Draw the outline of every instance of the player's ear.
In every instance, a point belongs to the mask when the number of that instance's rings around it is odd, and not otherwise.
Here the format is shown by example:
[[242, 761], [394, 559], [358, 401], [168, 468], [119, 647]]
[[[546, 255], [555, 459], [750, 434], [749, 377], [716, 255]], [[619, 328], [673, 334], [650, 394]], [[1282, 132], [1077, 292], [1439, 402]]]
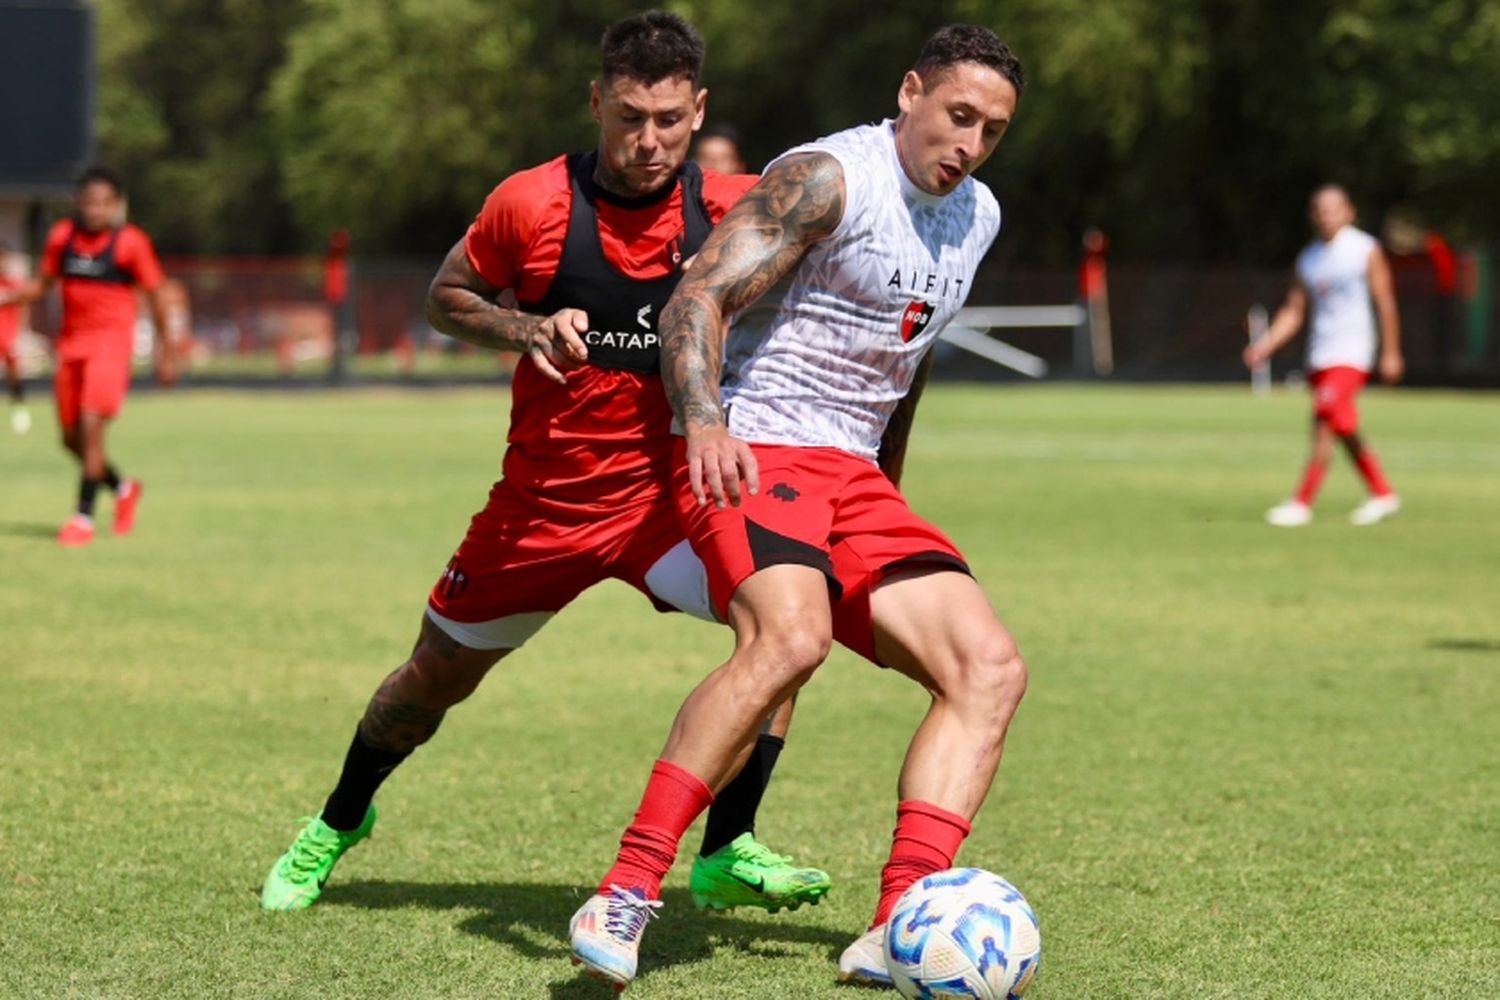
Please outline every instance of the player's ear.
[[698, 91], [695, 101], [695, 112], [692, 127], [692, 131], [697, 132], [702, 126], [705, 118], [708, 90], [704, 88]]
[[602, 123], [601, 105], [602, 103], [602, 92], [598, 80], [590, 80], [590, 91], [589, 105], [591, 117], [597, 122]]
[[898, 105], [901, 111], [908, 114], [912, 112], [916, 102], [925, 92], [925, 85], [920, 75], [913, 70], [908, 70], [903, 79], [898, 94]]

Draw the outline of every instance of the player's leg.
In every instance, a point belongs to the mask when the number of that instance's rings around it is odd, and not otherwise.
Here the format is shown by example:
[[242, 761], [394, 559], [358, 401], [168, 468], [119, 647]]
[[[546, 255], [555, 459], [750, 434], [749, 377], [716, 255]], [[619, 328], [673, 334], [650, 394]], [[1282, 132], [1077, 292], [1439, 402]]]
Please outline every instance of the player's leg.
[[[62, 446], [79, 462], [81, 470], [84, 462], [85, 450], [82, 405], [83, 363], [78, 361], [61, 360], [54, 378], [54, 394]], [[93, 503], [93, 491], [89, 490], [81, 475], [77, 507], [60, 528], [57, 537], [59, 543], [68, 547], [77, 547], [89, 544], [94, 539], [95, 529], [92, 517]]]
[[659, 905], [660, 884], [674, 861], [682, 834], [734, 775], [740, 757], [773, 707], [787, 700], [809, 677], [826, 656], [832, 639], [827, 577], [822, 570], [803, 564], [777, 564], [758, 570], [740, 584], [728, 606], [728, 620], [736, 633], [735, 653], [689, 694], [675, 719], [664, 750], [654, 766], [635, 818], [622, 836], [620, 851], [596, 893], [574, 916], [569, 927], [573, 959], [593, 974], [622, 988], [635, 977], [639, 942], [650, 912]]
[[2, 356], [5, 369], [10, 402], [10, 419], [13, 432], [17, 434], [26, 434], [31, 426], [31, 413], [26, 405], [25, 392], [25, 384], [20, 371], [19, 360], [13, 350], [6, 350]]
[[1396, 513], [1400, 508], [1400, 500], [1391, 487], [1374, 452], [1366, 446], [1359, 432], [1359, 417], [1356, 402], [1358, 393], [1366, 380], [1364, 373], [1349, 369], [1341, 371], [1340, 395], [1330, 414], [1329, 424], [1365, 483], [1370, 497], [1350, 514], [1351, 523], [1362, 526], [1376, 523]]
[[568, 542], [580, 525], [567, 526], [561, 519], [538, 520], [503, 482], [495, 485], [485, 509], [474, 517], [464, 541], [431, 591], [418, 638], [407, 660], [384, 679], [367, 704], [345, 756], [339, 779], [318, 817], [308, 823], [288, 851], [274, 865], [263, 886], [262, 906], [272, 910], [303, 909], [318, 898], [333, 866], [346, 850], [367, 836], [375, 820], [374, 795], [393, 771], [434, 735], [448, 710], [471, 695], [493, 664], [522, 645], [574, 596], [601, 578], [600, 559], [585, 545]]
[[841, 979], [889, 983], [883, 959], [883, 926], [899, 896], [914, 882], [928, 874], [949, 868], [992, 782], [1003, 750], [1006, 731], [1026, 689], [1027, 670], [1008, 631], [995, 615], [979, 585], [968, 575], [944, 566], [915, 566], [894, 572], [875, 585], [869, 601], [875, 648], [879, 661], [918, 681], [933, 697], [928, 711], [913, 737], [899, 778], [897, 820], [890, 855], [883, 869], [879, 897], [869, 930], [852, 944], [840, 959]]
[[[703, 841], [691, 867], [690, 888], [695, 905], [701, 909], [728, 910], [747, 905], [777, 911], [783, 908], [796, 909], [805, 902], [816, 904], [828, 891], [832, 882], [823, 870], [796, 866], [790, 857], [772, 851], [755, 838], [756, 815], [786, 740], [795, 698], [780, 705], [766, 721], [734, 778], [717, 794], [706, 815]], [[630, 570], [624, 575], [659, 606], [670, 606], [706, 621], [719, 622], [709, 595], [706, 569], [677, 526], [675, 514], [669, 512], [663, 536], [644, 548], [640, 564], [647, 567], [638, 580]], [[664, 520], [655, 516], [647, 520], [653, 524]]]
[[426, 615], [409, 659], [384, 679], [368, 703], [343, 762], [338, 781], [319, 814], [305, 825], [287, 852], [277, 860], [262, 885], [262, 908], [281, 911], [304, 909], [316, 901], [341, 855], [369, 835], [377, 818], [373, 798], [385, 779], [421, 745], [433, 737], [448, 710], [470, 695], [492, 666], [511, 650], [469, 648], [452, 639]]

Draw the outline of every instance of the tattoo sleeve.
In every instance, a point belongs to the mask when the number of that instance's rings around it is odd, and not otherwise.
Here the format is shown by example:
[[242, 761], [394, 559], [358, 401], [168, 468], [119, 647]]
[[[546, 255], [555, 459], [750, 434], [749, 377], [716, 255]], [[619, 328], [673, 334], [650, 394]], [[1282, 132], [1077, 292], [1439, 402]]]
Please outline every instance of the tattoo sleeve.
[[526, 351], [545, 318], [501, 306], [496, 299], [502, 291], [489, 284], [470, 264], [462, 240], [451, 249], [430, 286], [426, 306], [426, 317], [433, 328], [449, 336], [486, 348], [502, 351]]
[[663, 384], [675, 413], [687, 426], [716, 426], [724, 423], [719, 393], [726, 319], [734, 312], [750, 304], [795, 267], [814, 244], [830, 235], [843, 217], [845, 191], [842, 169], [835, 158], [821, 152], [790, 156], [777, 164], [735, 205], [709, 237], [661, 314]]
[[935, 351], [931, 347], [919, 363], [907, 393], [899, 402], [891, 415], [881, 439], [877, 461], [881, 470], [891, 482], [899, 487], [902, 475], [909, 436], [917, 406], [932, 368]]

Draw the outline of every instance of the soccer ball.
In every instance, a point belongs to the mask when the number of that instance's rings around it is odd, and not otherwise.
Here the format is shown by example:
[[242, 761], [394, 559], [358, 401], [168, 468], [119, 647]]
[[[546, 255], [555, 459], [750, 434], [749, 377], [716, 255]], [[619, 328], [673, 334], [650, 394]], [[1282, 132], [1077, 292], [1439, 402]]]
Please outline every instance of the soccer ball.
[[1019, 997], [1031, 983], [1041, 959], [1041, 937], [1036, 915], [1021, 893], [1006, 880], [981, 868], [961, 868], [935, 873], [913, 884], [898, 900], [886, 925], [885, 952], [888, 970], [898, 991], [906, 998], [965, 997], [996, 1000]]

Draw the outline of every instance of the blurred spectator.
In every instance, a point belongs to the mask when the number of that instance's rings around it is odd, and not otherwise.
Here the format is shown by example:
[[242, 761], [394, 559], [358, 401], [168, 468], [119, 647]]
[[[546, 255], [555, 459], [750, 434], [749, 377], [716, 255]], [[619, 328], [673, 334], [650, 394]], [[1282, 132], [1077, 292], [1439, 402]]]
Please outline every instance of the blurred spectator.
[[700, 131], [694, 151], [694, 160], [700, 168], [726, 174], [742, 174], [749, 171], [743, 152], [742, 138], [738, 130], [729, 125], [706, 126]]

